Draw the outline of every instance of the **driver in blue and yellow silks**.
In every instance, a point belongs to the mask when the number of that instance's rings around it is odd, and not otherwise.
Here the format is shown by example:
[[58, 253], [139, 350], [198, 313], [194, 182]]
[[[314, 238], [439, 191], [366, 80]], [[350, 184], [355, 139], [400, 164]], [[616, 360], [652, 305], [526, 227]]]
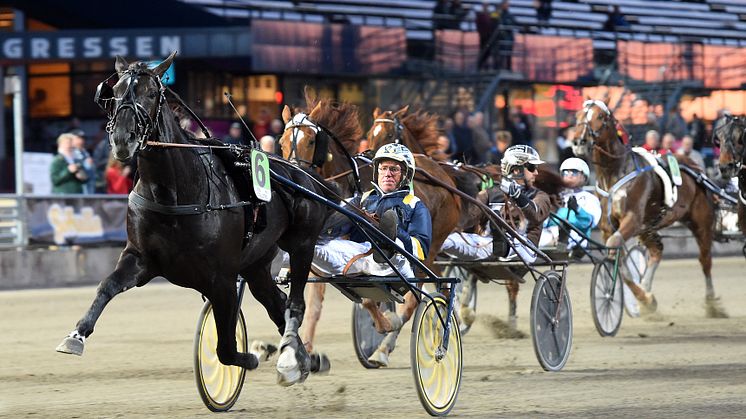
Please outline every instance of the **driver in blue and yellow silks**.
[[[376, 152], [373, 162], [375, 184], [373, 189], [351, 200], [348, 204], [360, 208], [373, 218], [379, 220], [379, 227], [382, 232], [411, 254], [424, 261], [427, 257], [431, 242], [432, 233], [431, 216], [426, 206], [413, 194], [412, 186], [415, 170], [414, 156], [405, 146], [398, 144], [386, 144]], [[372, 246], [367, 237], [345, 216], [335, 212], [329, 219], [315, 247], [312, 271], [319, 276], [360, 275], [390, 276], [395, 274], [383, 257], [388, 257], [405, 278], [414, 278], [414, 273], [408, 260], [385, 246], [381, 246], [387, 254], [382, 255], [372, 250]], [[388, 366], [388, 356], [393, 349], [400, 329], [407, 319], [394, 312], [388, 312], [383, 314], [391, 323], [391, 329], [374, 353], [368, 358], [369, 362], [383, 367]]]

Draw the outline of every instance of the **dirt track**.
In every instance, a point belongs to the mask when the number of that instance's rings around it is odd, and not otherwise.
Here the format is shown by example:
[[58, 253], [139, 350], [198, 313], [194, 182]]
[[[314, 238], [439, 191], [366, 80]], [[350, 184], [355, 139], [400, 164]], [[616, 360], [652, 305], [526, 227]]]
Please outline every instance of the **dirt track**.
[[[489, 315], [506, 316], [506, 296], [503, 287], [480, 284], [478, 306], [481, 319], [464, 338], [464, 372], [460, 395], [451, 416], [493, 417], [498, 416], [547, 416], [746, 417], [746, 261], [740, 257], [714, 260], [715, 287], [731, 317], [727, 319], [704, 319], [704, 285], [697, 260], [663, 262], [654, 285], [660, 311], [651, 319], [625, 319], [617, 338], [599, 338], [593, 326], [589, 305], [589, 265], [570, 266], [570, 287], [575, 323], [574, 343], [568, 364], [561, 373], [543, 373], [537, 362], [529, 339], [495, 340], [485, 320]], [[202, 299], [193, 291], [158, 282], [120, 295], [112, 302], [102, 316], [82, 358], [55, 353], [55, 347], [87, 308], [94, 294], [94, 287], [0, 293], [0, 360], [0, 417], [192, 417], [209, 414], [197, 394], [192, 371], [192, 339]], [[275, 385], [274, 365], [266, 364], [248, 375], [239, 403], [224, 417], [393, 417], [426, 416], [418, 401], [409, 367], [409, 333], [403, 333], [389, 369], [371, 372], [360, 367], [351, 348], [350, 303], [335, 290], [329, 291], [316, 347], [332, 357], [332, 375], [311, 377], [305, 384], [286, 389]], [[251, 297], [243, 305], [252, 338], [278, 341], [266, 314]], [[524, 286], [519, 304], [519, 328], [528, 333], [530, 286]]]

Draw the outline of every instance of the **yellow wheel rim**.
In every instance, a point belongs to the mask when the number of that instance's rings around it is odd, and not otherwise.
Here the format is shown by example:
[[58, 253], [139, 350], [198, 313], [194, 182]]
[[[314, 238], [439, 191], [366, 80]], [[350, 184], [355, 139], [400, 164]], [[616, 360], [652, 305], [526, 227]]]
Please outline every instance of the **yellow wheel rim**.
[[447, 303], [441, 298], [436, 298], [437, 304], [430, 301], [426, 305], [420, 322], [418, 326], [416, 342], [416, 372], [421, 395], [426, 408], [436, 414], [449, 411], [455, 402], [460, 385], [462, 364], [459, 325], [451, 314], [451, 330], [449, 334], [448, 349], [441, 359], [437, 359], [436, 355], [441, 344], [444, 330], [436, 310], [437, 308], [444, 319], [447, 314]]
[[[226, 366], [220, 362], [216, 351], [218, 338], [212, 306], [210, 305], [202, 321], [198, 352], [202, 391], [204, 395], [208, 397], [213, 408], [219, 409], [225, 406], [231, 406], [239, 396], [245, 373], [243, 368], [236, 366]], [[247, 352], [247, 343], [242, 314], [236, 325], [236, 335], [237, 351], [242, 352]]]

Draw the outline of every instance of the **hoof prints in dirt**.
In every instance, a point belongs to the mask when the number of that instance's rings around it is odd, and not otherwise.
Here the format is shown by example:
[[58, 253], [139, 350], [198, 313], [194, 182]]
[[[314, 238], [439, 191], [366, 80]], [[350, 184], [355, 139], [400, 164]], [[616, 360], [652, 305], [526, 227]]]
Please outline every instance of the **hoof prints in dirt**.
[[478, 315], [477, 318], [478, 322], [484, 325], [493, 335], [496, 339], [523, 339], [527, 337], [526, 333], [511, 327], [511, 326], [502, 320], [492, 315]]

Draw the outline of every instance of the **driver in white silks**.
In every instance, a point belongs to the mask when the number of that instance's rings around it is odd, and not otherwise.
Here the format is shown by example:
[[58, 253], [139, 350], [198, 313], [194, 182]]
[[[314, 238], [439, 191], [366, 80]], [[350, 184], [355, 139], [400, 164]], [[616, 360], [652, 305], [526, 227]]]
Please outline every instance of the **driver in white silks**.
[[[591, 229], [596, 227], [600, 220], [602, 213], [600, 202], [596, 195], [582, 189], [587, 184], [590, 176], [590, 169], [586, 162], [581, 159], [573, 157], [565, 160], [560, 167], [560, 172], [567, 187], [561, 194], [565, 206], [558, 209], [556, 215], [581, 231], [585, 237], [590, 237]], [[539, 243], [540, 247], [556, 246], [559, 240], [560, 228], [557, 222], [550, 218], [546, 222]], [[568, 250], [573, 249], [579, 244], [585, 249], [588, 245], [588, 240], [573, 230], [569, 233]], [[575, 253], [581, 255], [583, 253]]]
[[[516, 145], [507, 149], [501, 162], [502, 179], [499, 187], [505, 194], [507, 205], [502, 205], [501, 215], [525, 239], [538, 246], [544, 220], [548, 217], [551, 209], [550, 198], [546, 193], [534, 187], [538, 166], [544, 163], [535, 149], [526, 145]], [[441, 251], [460, 260], [479, 260], [495, 257], [503, 261], [520, 259], [527, 263], [532, 263], [537, 259], [537, 254], [515, 237], [506, 236], [511, 243], [507, 249], [492, 238], [496, 234], [486, 235], [458, 232], [450, 234], [443, 244]]]

